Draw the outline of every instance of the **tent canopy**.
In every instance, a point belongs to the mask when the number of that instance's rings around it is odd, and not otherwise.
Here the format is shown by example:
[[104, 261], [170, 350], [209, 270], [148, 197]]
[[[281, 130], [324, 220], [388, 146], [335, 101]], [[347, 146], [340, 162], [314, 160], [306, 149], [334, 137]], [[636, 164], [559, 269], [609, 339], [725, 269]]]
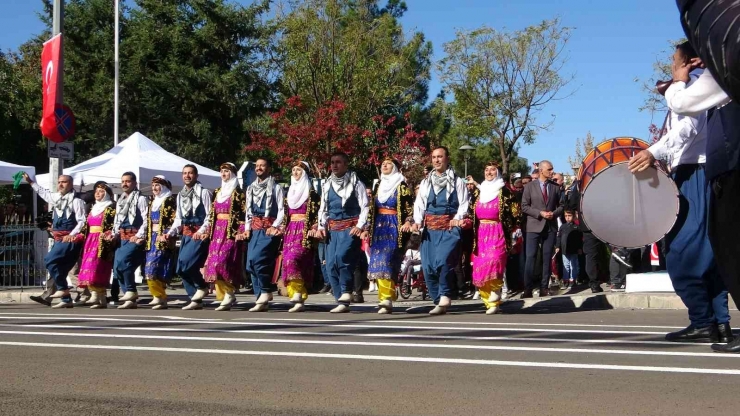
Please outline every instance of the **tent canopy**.
[[[187, 164], [193, 164], [198, 167], [200, 181], [205, 188], [214, 189], [221, 185], [220, 173], [189, 161], [166, 151], [154, 142], [140, 133], [136, 132], [113, 148], [103, 154], [71, 167], [64, 169], [64, 174], [73, 176], [75, 188], [86, 190], [91, 189], [97, 181], [105, 181], [115, 190], [120, 190], [120, 181], [123, 173], [130, 171], [137, 175], [140, 190], [145, 193], [151, 193], [151, 178], [157, 175], [163, 175], [172, 183], [174, 192], [179, 191], [183, 185], [181, 177], [182, 167]], [[44, 174], [37, 177], [37, 182], [44, 187], [49, 187], [50, 175]]]
[[28, 166], [18, 165], [6, 162], [0, 161], [0, 185], [4, 185], [13, 184], [13, 175], [19, 171], [24, 171], [31, 177], [35, 177], [35, 168], [32, 166]]

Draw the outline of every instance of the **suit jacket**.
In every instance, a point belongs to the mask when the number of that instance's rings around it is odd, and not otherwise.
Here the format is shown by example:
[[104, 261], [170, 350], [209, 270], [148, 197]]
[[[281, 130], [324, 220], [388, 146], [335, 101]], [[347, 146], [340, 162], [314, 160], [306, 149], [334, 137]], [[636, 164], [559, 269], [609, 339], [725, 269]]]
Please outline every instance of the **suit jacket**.
[[[563, 202], [561, 196], [561, 187], [554, 182], [548, 180], [546, 184], [547, 188], [548, 200], [545, 204], [539, 180], [536, 180], [529, 183], [524, 187], [522, 199], [522, 210], [527, 217], [526, 231], [537, 233], [542, 232], [547, 225], [553, 232], [557, 230], [557, 218], [564, 213]], [[540, 211], [550, 211], [554, 214], [552, 220], [547, 220], [540, 216]]]

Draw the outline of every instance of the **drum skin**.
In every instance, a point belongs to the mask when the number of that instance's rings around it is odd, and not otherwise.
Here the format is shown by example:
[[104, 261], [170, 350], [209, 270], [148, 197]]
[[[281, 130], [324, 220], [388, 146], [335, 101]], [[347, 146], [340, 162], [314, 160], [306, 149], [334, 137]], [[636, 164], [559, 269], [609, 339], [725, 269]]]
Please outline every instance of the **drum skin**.
[[656, 242], [663, 238], [675, 225], [679, 210], [679, 192], [673, 180], [664, 172], [653, 167], [633, 175], [628, 168], [628, 162], [624, 161], [604, 168], [590, 178], [582, 192], [581, 201], [581, 218], [597, 238], [612, 245], [627, 248], [640, 248]]
[[580, 182], [580, 189], [585, 190], [593, 177], [600, 172], [608, 167], [617, 163], [629, 161], [633, 156], [649, 147], [648, 143], [636, 138], [630, 137], [618, 137], [603, 142], [594, 147], [585, 157], [579, 170], [577, 178]]

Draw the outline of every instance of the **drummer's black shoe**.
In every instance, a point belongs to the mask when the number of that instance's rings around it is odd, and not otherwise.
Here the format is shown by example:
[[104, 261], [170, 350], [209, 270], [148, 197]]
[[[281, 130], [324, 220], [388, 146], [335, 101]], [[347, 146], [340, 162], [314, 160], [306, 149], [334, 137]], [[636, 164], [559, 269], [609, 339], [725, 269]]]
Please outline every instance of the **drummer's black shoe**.
[[690, 326], [680, 331], [669, 333], [665, 336], [666, 341], [677, 342], [719, 342], [719, 333], [716, 325], [711, 325], [699, 328], [690, 325]]
[[717, 326], [718, 329], [719, 343], [727, 343], [732, 342], [734, 338], [729, 323], [719, 324]]
[[603, 291], [603, 290], [600, 285], [591, 285], [591, 292], [594, 293], [602, 293]]
[[532, 298], [533, 298], [533, 295], [532, 290], [528, 289], [525, 289], [522, 294], [521, 299]]
[[736, 337], [732, 342], [725, 344], [714, 344], [711, 346], [712, 350], [719, 352], [728, 353], [740, 353], [740, 337]]
[[33, 301], [47, 306], [51, 306], [51, 301], [40, 296], [30, 296], [29, 298]]
[[352, 303], [364, 303], [364, 297], [362, 293], [363, 292], [354, 292], [352, 295], [352, 300], [351, 298]]

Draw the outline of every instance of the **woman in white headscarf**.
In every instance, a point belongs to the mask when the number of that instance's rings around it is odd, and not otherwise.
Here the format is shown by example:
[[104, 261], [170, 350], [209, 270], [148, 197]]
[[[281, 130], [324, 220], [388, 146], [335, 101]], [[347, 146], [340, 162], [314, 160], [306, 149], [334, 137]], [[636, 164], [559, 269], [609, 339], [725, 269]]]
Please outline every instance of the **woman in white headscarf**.
[[503, 285], [503, 279], [509, 252], [512, 246], [512, 235], [519, 226], [520, 206], [512, 192], [507, 188], [495, 162], [490, 162], [486, 165], [484, 173], [485, 179], [478, 189], [474, 189], [470, 196], [469, 215], [474, 220], [474, 234], [472, 259], [473, 283], [480, 291], [480, 297], [487, 309], [487, 314], [495, 314], [500, 312], [501, 292]]
[[236, 236], [245, 231], [246, 196], [237, 182], [237, 168], [233, 163], [227, 162], [220, 165], [220, 170], [222, 181], [221, 187], [215, 190], [211, 209], [208, 217], [202, 227], [192, 237], [197, 240], [210, 239], [209, 252], [205, 267], [204, 280], [209, 283], [214, 283], [216, 287], [217, 300], [222, 300], [216, 311], [229, 311], [236, 299], [234, 295], [236, 288], [244, 283], [245, 274], [244, 251], [244, 241], [237, 241]]
[[92, 295], [88, 303], [92, 304], [91, 309], [107, 308], [106, 291], [109, 286], [115, 248], [112, 241], [108, 241], [100, 236], [112, 232], [116, 211], [112, 199], [113, 194], [111, 188], [104, 182], [100, 181], [95, 184], [94, 189], [95, 202], [88, 215], [86, 225], [83, 231], [86, 237], [83, 252], [82, 262], [80, 267], [78, 287], [87, 287]]
[[173, 275], [172, 258], [174, 251], [174, 243], [158, 239], [158, 236], [167, 234], [174, 221], [176, 213], [176, 198], [171, 191], [171, 183], [162, 175], [157, 175], [152, 180], [152, 191], [154, 198], [149, 204], [148, 231], [146, 245], [146, 258], [144, 273], [153, 299], [150, 304], [154, 310], [167, 309], [167, 302], [166, 287]]
[[319, 196], [313, 189], [309, 175], [309, 168], [307, 162], [298, 162], [292, 167], [291, 176], [291, 184], [287, 194], [285, 211], [289, 214], [284, 217], [283, 225], [280, 230], [284, 233], [282, 271], [282, 276], [288, 291], [288, 296], [293, 306], [288, 312], [300, 312], [304, 310], [304, 303], [308, 296], [307, 287], [312, 286], [315, 253], [310, 231], [317, 222], [317, 217], [320, 200]]
[[385, 314], [392, 313], [392, 303], [396, 298], [395, 280], [400, 268], [402, 251], [405, 241], [401, 228], [406, 223], [411, 224], [413, 216], [413, 195], [411, 190], [406, 184], [405, 179], [400, 171], [400, 163], [387, 157], [381, 165], [381, 179], [374, 190], [368, 218], [369, 230], [362, 236], [370, 242], [370, 256], [368, 266], [368, 277], [371, 282], [375, 282], [378, 288], [379, 314]]

